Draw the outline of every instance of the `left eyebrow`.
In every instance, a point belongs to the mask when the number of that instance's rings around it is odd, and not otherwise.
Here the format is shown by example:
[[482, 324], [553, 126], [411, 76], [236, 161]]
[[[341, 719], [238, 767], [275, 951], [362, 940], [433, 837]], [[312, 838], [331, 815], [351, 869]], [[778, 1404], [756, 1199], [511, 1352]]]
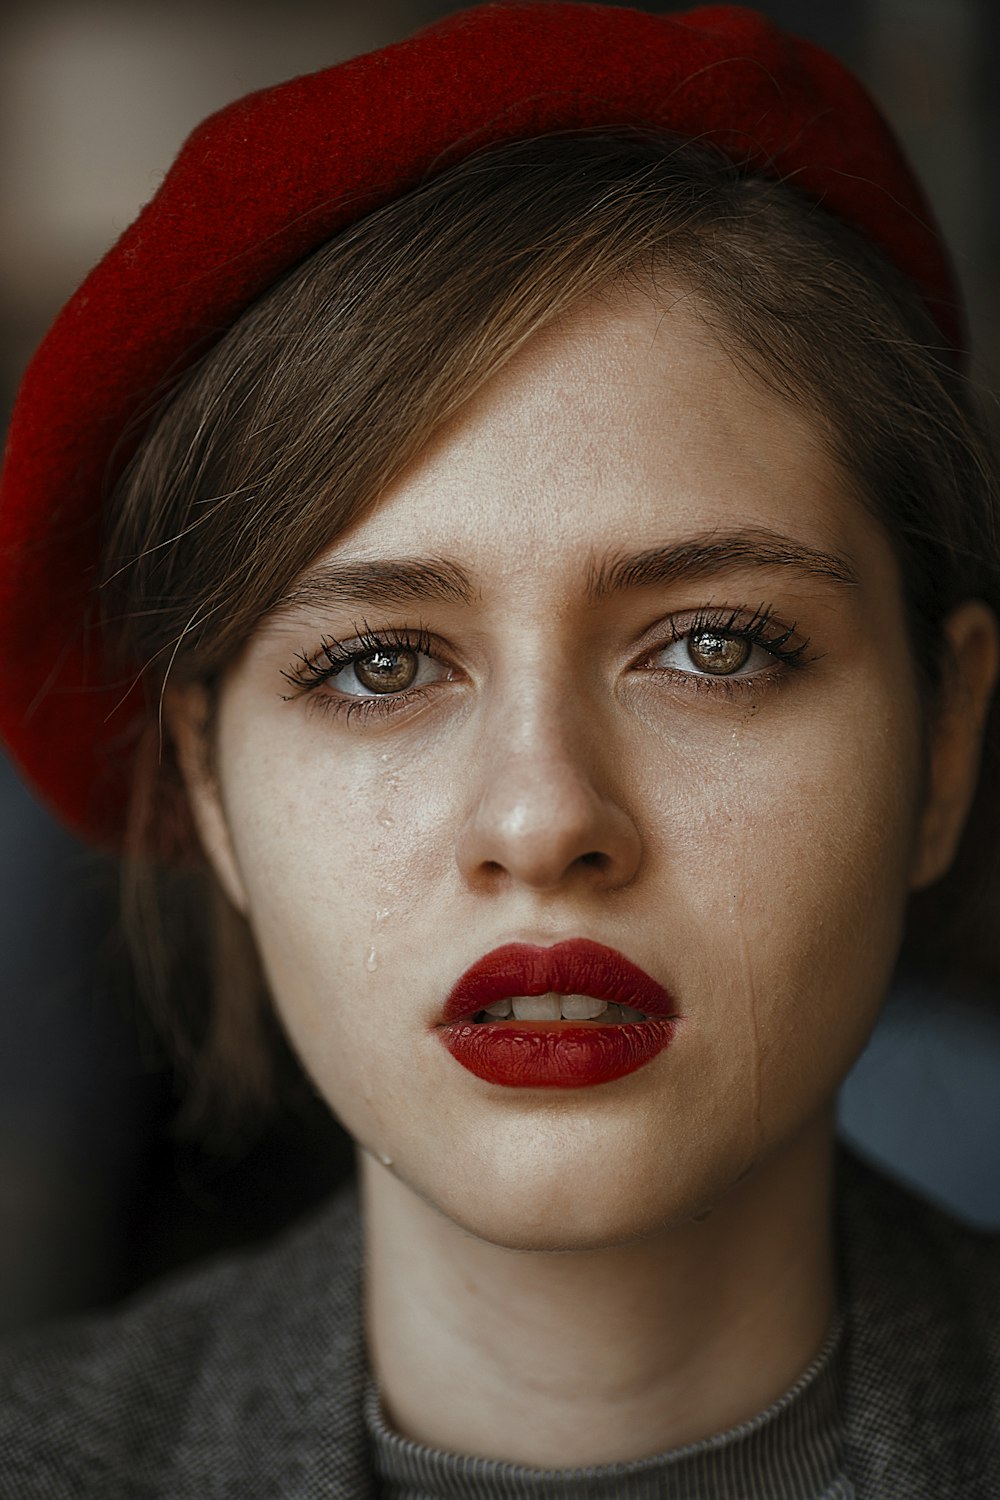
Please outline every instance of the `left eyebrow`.
[[683, 580], [692, 580], [740, 568], [790, 569], [815, 580], [856, 588], [861, 580], [846, 558], [809, 546], [763, 527], [729, 533], [705, 532], [665, 546], [591, 563], [588, 573], [586, 591], [589, 602], [597, 602], [615, 592], [655, 585], [668, 585]]

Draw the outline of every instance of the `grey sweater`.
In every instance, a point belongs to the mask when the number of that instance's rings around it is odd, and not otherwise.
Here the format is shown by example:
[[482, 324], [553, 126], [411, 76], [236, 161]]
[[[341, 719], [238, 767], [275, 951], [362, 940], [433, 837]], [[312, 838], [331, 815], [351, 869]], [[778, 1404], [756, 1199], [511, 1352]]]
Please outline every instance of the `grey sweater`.
[[[78, 1319], [15, 1341], [0, 1356], [0, 1496], [14, 1500], [373, 1500], [374, 1488], [363, 1412], [366, 1372], [361, 1303], [361, 1248], [356, 1194], [350, 1187], [271, 1245], [171, 1279], [109, 1315]], [[995, 1240], [963, 1230], [845, 1154], [838, 1185], [838, 1239], [845, 1319], [843, 1410], [847, 1473], [860, 1500], [996, 1500], [1000, 1495], [1000, 1249]]]

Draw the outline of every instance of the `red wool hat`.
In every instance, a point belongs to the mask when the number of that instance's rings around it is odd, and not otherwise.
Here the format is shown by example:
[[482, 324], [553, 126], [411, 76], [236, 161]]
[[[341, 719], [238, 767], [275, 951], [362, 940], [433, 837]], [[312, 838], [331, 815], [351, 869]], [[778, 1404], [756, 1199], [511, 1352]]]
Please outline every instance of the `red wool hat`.
[[28, 368], [14, 409], [0, 487], [0, 734], [45, 801], [71, 827], [101, 845], [121, 843], [132, 747], [149, 711], [142, 685], [111, 681], [103, 663], [95, 596], [101, 499], [134, 448], [152, 392], [195, 360], [282, 273], [344, 227], [480, 147], [568, 128], [641, 125], [709, 140], [749, 170], [788, 180], [872, 239], [921, 290], [950, 348], [963, 349], [961, 308], [946, 249], [924, 195], [886, 123], [860, 84], [832, 57], [743, 8], [718, 4], [664, 17], [614, 6], [517, 0], [460, 11], [400, 43], [250, 95], [223, 108], [193, 131], [156, 194], [63, 309]]

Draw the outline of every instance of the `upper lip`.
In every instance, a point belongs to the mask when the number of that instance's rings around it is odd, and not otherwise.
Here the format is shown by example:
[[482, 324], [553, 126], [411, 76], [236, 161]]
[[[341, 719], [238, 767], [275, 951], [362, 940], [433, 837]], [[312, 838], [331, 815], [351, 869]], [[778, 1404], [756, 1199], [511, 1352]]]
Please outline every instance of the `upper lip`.
[[503, 998], [541, 995], [549, 992], [586, 995], [609, 1002], [623, 1004], [647, 1014], [675, 1017], [678, 1009], [666, 990], [641, 968], [616, 950], [588, 939], [575, 938], [546, 947], [513, 942], [495, 948], [478, 959], [460, 976], [445, 1002], [440, 1025], [474, 1013]]

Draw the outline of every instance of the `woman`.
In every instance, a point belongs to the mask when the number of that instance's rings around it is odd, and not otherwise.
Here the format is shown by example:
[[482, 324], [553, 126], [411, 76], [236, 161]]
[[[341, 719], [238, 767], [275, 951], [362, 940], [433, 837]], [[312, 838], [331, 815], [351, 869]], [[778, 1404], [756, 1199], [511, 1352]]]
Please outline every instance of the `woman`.
[[[1000, 1482], [997, 1266], [994, 1250], [833, 1152], [833, 1096], [873, 1025], [899, 955], [968, 946], [957, 916], [982, 867], [968, 841], [933, 917], [915, 905], [953, 866], [973, 799], [998, 665], [995, 475], [959, 372], [962, 339], [946, 257], [917, 188], [871, 104], [832, 60], [735, 8], [661, 19], [614, 7], [511, 5], [463, 12], [407, 43], [243, 101], [197, 131], [151, 206], [64, 313], [24, 386], [5, 479], [20, 560], [4, 625], [10, 660], [6, 734], [67, 818], [126, 851], [134, 910], [150, 911], [142, 862], [185, 868], [185, 936], [201, 932], [212, 1000], [165, 985], [178, 1045], [199, 1067], [192, 1111], [247, 1109], [276, 1086], [271, 1016], [358, 1146], [359, 1184], [272, 1248], [169, 1283], [116, 1314], [42, 1334], [7, 1356], [0, 1471], [14, 1494], [989, 1496]], [[99, 573], [77, 583], [105, 480]], [[972, 830], [992, 839], [987, 783]], [[82, 633], [99, 595], [104, 636]]]

